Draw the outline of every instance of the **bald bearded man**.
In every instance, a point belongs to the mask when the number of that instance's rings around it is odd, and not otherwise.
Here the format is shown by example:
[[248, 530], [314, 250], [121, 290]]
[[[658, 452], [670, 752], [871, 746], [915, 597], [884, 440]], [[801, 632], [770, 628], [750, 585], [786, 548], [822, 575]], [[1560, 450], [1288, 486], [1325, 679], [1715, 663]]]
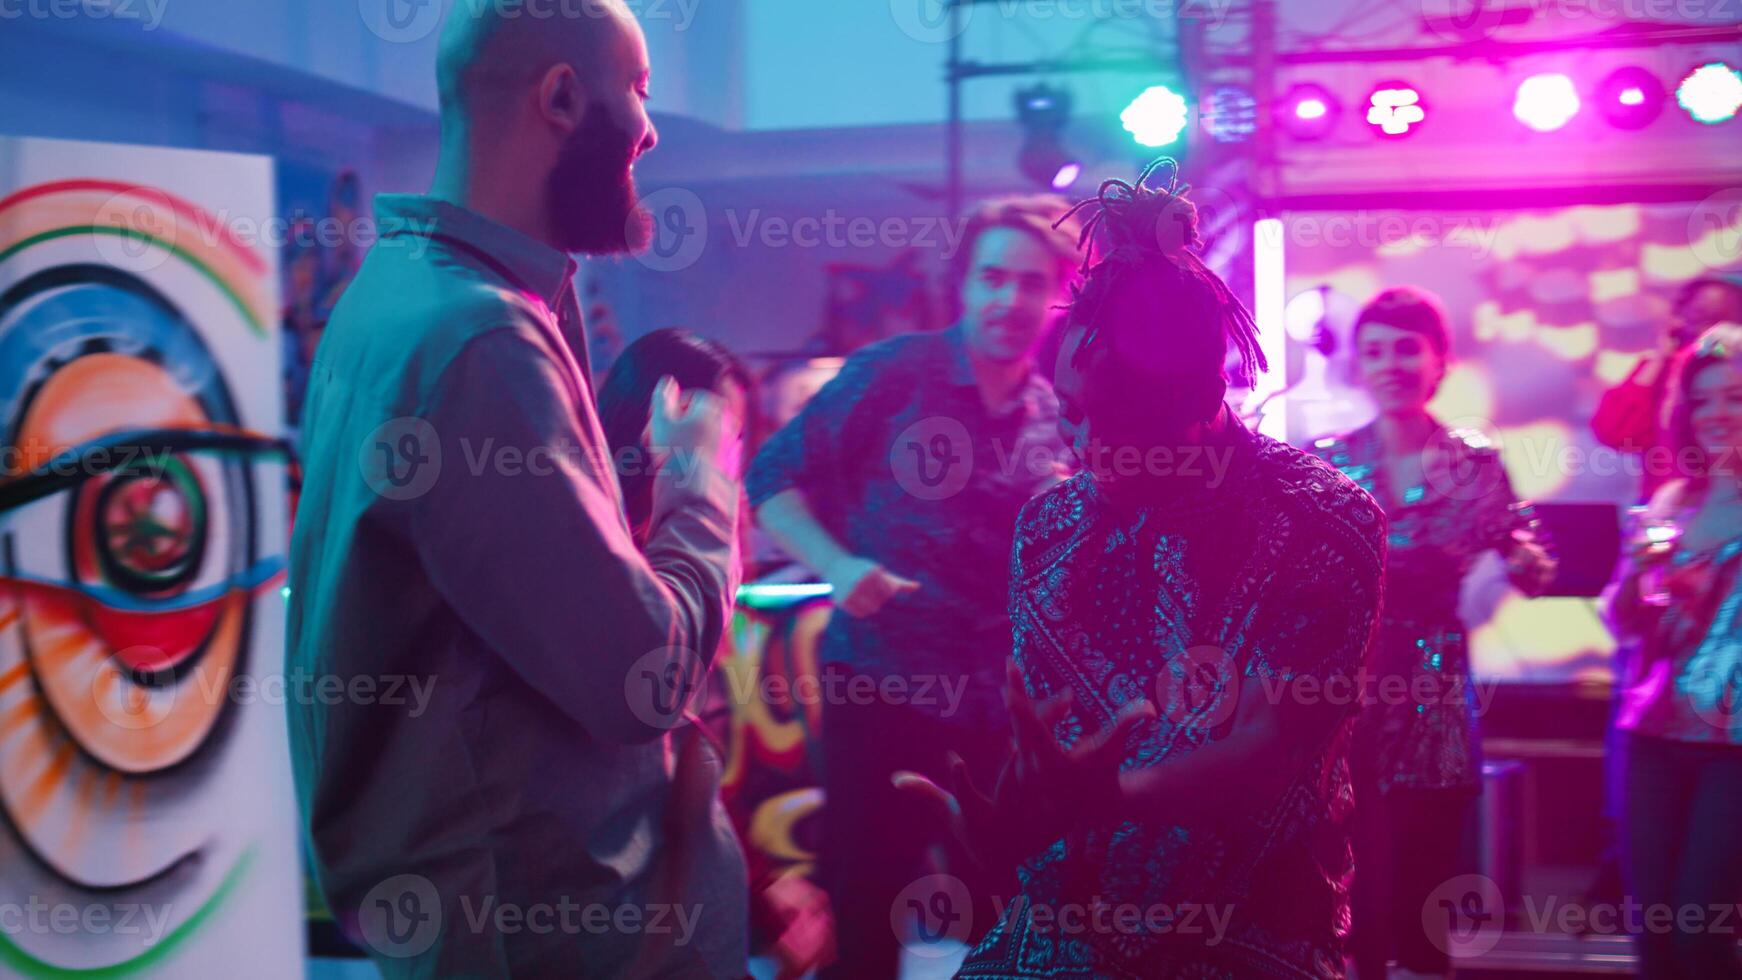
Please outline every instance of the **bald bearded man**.
[[683, 720], [685, 699], [721, 635], [736, 583], [738, 423], [709, 392], [682, 393], [667, 379], [655, 397], [651, 439], [670, 461], [656, 476], [651, 537], [639, 553], [632, 541], [596, 412], [569, 252], [616, 253], [644, 245], [649, 224], [637, 208], [631, 166], [657, 139], [644, 109], [649, 72], [643, 35], [621, 1], [564, 5], [577, 16], [531, 19], [502, 4], [455, 3], [438, 55], [443, 141], [431, 194], [377, 198], [381, 237], [337, 307], [313, 363], [304, 426], [305, 481], [291, 549], [288, 660], [297, 691], [289, 712], [298, 795], [320, 886], [339, 923], [390, 976], [611, 976], [742, 977], [746, 971], [746, 876], [741, 852], [717, 798], [717, 764]]

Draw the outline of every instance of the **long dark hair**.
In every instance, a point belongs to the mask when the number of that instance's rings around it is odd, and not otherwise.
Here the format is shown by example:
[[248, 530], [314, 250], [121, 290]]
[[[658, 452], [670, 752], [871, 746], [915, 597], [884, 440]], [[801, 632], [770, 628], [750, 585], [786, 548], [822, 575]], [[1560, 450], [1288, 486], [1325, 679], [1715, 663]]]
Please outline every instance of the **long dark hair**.
[[[1097, 374], [1086, 408], [1090, 416], [1125, 422], [1121, 428], [1172, 434], [1185, 425], [1210, 421], [1221, 408], [1228, 381], [1223, 367], [1230, 344], [1239, 352], [1243, 373], [1250, 378], [1267, 368], [1252, 315], [1219, 277], [1190, 251], [1201, 245], [1197, 211], [1178, 179], [1178, 163], [1164, 156], [1145, 168], [1134, 185], [1116, 179], [1103, 182], [1096, 197], [1077, 204], [1066, 217], [1091, 208], [1078, 243], [1085, 250], [1081, 283], [1074, 286], [1066, 328], [1084, 331], [1071, 364]], [[1153, 189], [1146, 182], [1166, 167], [1167, 185]]]
[[[629, 526], [640, 542], [651, 514], [652, 473], [643, 437], [651, 417], [651, 401], [655, 387], [664, 376], [672, 376], [684, 390], [700, 388], [720, 393], [728, 381], [738, 384], [745, 392], [747, 407], [754, 404], [751, 376], [737, 357], [719, 343], [686, 330], [670, 328], [649, 332], [626, 347], [609, 371], [597, 394], [600, 420], [623, 491]], [[745, 419], [746, 433], [751, 431], [751, 419]]]

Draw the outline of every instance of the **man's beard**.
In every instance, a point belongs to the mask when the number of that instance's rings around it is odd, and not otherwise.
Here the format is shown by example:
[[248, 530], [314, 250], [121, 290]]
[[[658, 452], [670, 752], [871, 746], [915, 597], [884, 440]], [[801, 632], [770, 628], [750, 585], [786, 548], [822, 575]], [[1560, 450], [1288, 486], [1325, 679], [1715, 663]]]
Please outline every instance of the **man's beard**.
[[617, 124], [603, 104], [591, 104], [581, 124], [569, 136], [548, 179], [548, 200], [557, 244], [563, 251], [602, 255], [645, 250], [652, 236], [651, 218], [640, 207], [630, 167], [635, 149], [635, 138]]

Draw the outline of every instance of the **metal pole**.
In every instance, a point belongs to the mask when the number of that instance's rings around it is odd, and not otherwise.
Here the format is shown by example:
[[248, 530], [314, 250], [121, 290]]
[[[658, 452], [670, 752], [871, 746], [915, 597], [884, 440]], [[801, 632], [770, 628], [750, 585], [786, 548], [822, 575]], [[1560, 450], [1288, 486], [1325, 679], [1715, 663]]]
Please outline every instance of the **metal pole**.
[[946, 130], [947, 175], [946, 180], [946, 209], [948, 217], [952, 222], [960, 216], [962, 196], [962, 119], [961, 88], [963, 80], [959, 73], [961, 57], [961, 0], [949, 0], [949, 20], [948, 57], [946, 68], [948, 87], [948, 104]]
[[1254, 181], [1259, 199], [1258, 210], [1263, 217], [1280, 217], [1270, 210], [1270, 200], [1279, 194], [1280, 176], [1275, 128], [1272, 110], [1277, 98], [1277, 45], [1276, 40], [1277, 12], [1274, 0], [1253, 0], [1250, 30], [1250, 46], [1252, 53], [1252, 86], [1256, 104], [1256, 130], [1253, 137], [1254, 161]]

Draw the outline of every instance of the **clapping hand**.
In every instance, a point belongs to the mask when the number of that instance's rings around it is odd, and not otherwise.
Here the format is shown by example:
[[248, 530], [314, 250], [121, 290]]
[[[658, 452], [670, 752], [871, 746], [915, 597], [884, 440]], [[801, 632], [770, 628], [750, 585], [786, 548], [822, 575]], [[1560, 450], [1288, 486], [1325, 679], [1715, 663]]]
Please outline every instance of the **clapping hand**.
[[1050, 824], [1056, 825], [1060, 814], [1116, 810], [1119, 796], [1118, 773], [1125, 756], [1128, 737], [1137, 726], [1156, 717], [1155, 705], [1143, 698], [1126, 704], [1100, 731], [1082, 736], [1066, 750], [1052, 734], [1075, 709], [1073, 690], [1068, 688], [1038, 703], [1028, 697], [1019, 671], [1013, 662], [1007, 666], [1006, 698], [1016, 731], [1016, 777], [1019, 784], [1033, 789]]
[[896, 787], [929, 798], [945, 819], [954, 838], [983, 865], [1000, 871], [1061, 837], [1083, 815], [1112, 816], [1117, 810], [1118, 774], [1128, 735], [1140, 724], [1155, 717], [1155, 707], [1147, 701], [1131, 702], [1098, 732], [1082, 738], [1066, 750], [1050, 734], [1073, 711], [1074, 697], [1069, 690], [1038, 702], [1028, 697], [1018, 668], [1008, 664], [1006, 697], [1016, 733], [1012, 754], [990, 795], [977, 788], [962, 757], [949, 753], [951, 791], [920, 774], [905, 770], [892, 776]]

